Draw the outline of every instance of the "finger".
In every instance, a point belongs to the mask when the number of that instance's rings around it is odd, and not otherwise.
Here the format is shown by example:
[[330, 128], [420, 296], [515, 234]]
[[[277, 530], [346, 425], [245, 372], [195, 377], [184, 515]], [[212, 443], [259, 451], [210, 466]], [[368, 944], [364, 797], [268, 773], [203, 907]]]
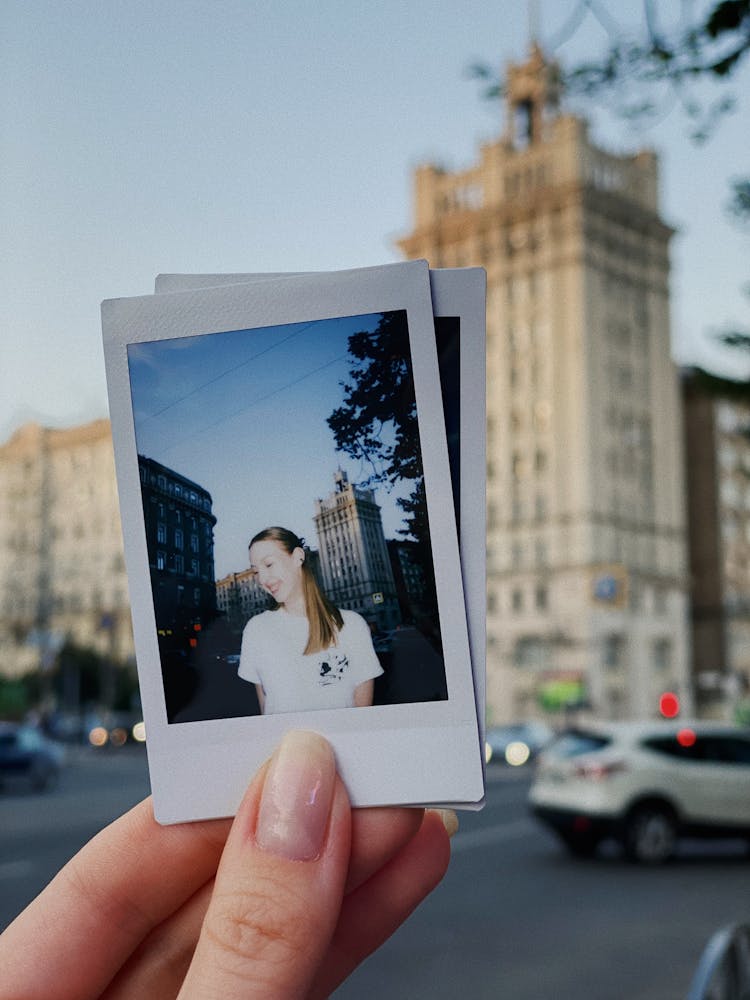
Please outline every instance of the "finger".
[[344, 899], [340, 916], [325, 963], [321, 967], [309, 995], [310, 1000], [324, 1000], [367, 957], [391, 936], [441, 880], [446, 872], [450, 858], [449, 835], [437, 811], [428, 810], [418, 833], [382, 870]]
[[354, 810], [352, 814], [352, 850], [346, 888], [348, 894], [368, 879], [399, 851], [420, 829], [424, 812], [421, 808], [378, 807]]
[[13, 994], [32, 1000], [54, 996], [59, 1000], [84, 1000], [98, 996], [144, 936], [191, 897], [215, 872], [230, 826], [228, 819], [165, 827], [155, 822], [150, 798], [146, 799], [100, 833], [73, 858], [28, 908], [11, 924], [0, 939], [0, 961], [4, 985], [12, 984]]
[[[149, 934], [120, 972], [101, 1000], [126, 1000], [130, 997], [150, 994], [162, 998], [176, 995], [190, 965], [213, 888], [212, 879], [171, 917]], [[351, 891], [366, 881], [395, 855], [418, 832], [423, 816], [423, 810], [414, 808], [373, 808], [353, 810], [351, 855], [345, 892]]]
[[331, 745], [315, 733], [288, 732], [266, 770], [253, 781], [233, 823], [217, 875], [214, 890], [191, 966], [179, 995], [182, 1000], [231, 1000], [258, 996], [268, 1000], [304, 996], [326, 952], [338, 918], [346, 880], [350, 853], [351, 811], [348, 797], [336, 770]]
[[[194, 952], [213, 888], [213, 879], [198, 892], [173, 916], [152, 931], [119, 973], [101, 1000], [127, 1000], [131, 997], [151, 995], [161, 998], [175, 997], [185, 977]], [[420, 828], [424, 811], [416, 808], [377, 808], [354, 810], [352, 814], [351, 853], [345, 892], [351, 891], [366, 881], [404, 847]]]
[[120, 970], [102, 996], [100, 1000], [130, 1000], [134, 997], [152, 997], [164, 1000], [176, 997], [184, 980], [191, 962], [214, 887], [212, 878], [188, 900], [176, 913], [152, 930]]

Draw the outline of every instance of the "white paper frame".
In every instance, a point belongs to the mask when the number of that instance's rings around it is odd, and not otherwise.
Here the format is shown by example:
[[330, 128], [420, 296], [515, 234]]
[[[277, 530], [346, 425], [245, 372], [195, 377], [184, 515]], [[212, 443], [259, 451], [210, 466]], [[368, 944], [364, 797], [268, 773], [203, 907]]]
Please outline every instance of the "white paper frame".
[[[486, 272], [482, 267], [431, 269], [429, 273], [434, 317], [458, 317], [460, 324], [460, 522], [459, 526], [460, 552], [481, 753], [484, 767], [484, 749], [486, 721]], [[155, 294], [288, 277], [283, 273], [165, 274], [155, 278]], [[483, 799], [478, 803], [452, 803], [453, 807], [478, 808], [483, 804]]]
[[[418, 261], [358, 271], [285, 278], [281, 295], [278, 280], [103, 302], [102, 311], [106, 366], [139, 675], [148, 740], [149, 761], [156, 818], [165, 823], [234, 814], [250, 776], [290, 728], [312, 728], [324, 734], [334, 746], [340, 771], [355, 806], [424, 802], [477, 802], [483, 797], [483, 777], [467, 631], [446, 444], [442, 429], [442, 412], [427, 264]], [[149, 573], [127, 358], [127, 344], [387, 311], [404, 308], [408, 321], [443, 647], [449, 697], [448, 701], [171, 724], [167, 721]]]

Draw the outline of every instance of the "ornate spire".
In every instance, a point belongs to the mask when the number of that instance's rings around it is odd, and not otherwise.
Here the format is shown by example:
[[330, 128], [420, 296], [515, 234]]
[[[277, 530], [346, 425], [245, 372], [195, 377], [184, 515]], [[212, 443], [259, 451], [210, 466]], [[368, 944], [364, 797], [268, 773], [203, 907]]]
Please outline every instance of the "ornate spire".
[[532, 40], [530, 54], [525, 64], [508, 64], [506, 93], [508, 121], [507, 133], [514, 146], [520, 148], [537, 143], [543, 139], [544, 122], [558, 113], [560, 93], [560, 76], [558, 63], [547, 60], [537, 41]]

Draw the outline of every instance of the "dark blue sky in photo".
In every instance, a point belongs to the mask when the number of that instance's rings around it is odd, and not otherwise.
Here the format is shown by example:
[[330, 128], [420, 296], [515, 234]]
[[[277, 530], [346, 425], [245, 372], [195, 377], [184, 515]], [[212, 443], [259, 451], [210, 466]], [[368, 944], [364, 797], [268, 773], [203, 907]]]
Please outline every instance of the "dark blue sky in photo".
[[[138, 452], [188, 477], [211, 492], [216, 518], [216, 578], [247, 567], [247, 544], [252, 534], [274, 523], [291, 528], [317, 548], [313, 519], [315, 500], [332, 492], [336, 468], [340, 465], [355, 483], [364, 480], [372, 471], [337, 451], [326, 419], [343, 400], [342, 382], [347, 380], [351, 362], [347, 339], [353, 332], [375, 330], [380, 313], [247, 330], [224, 332], [137, 344], [127, 347]], [[394, 537], [404, 518], [395, 497], [410, 493], [409, 483], [390, 493], [379, 487], [375, 498], [381, 506], [386, 537]]]

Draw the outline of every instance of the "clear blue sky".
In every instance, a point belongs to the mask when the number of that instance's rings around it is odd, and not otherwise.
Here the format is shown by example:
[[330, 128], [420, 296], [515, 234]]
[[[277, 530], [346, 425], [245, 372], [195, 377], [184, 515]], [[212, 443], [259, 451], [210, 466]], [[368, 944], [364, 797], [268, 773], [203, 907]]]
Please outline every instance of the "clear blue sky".
[[[275, 271], [344, 268], [398, 260], [393, 239], [411, 228], [411, 170], [428, 159], [459, 169], [474, 161], [480, 141], [494, 139], [501, 129], [501, 109], [481, 102], [477, 84], [465, 78], [466, 66], [478, 60], [500, 67], [525, 56], [529, 39], [528, 5], [520, 0], [464, 0], [460, 4], [391, 0], [370, 4], [323, 0], [314, 4], [265, 0], [103, 0], [5, 0], [0, 11], [0, 54], [2, 274], [0, 297], [0, 441], [28, 418], [60, 427], [107, 414], [98, 304], [105, 298], [151, 293], [157, 272]], [[691, 145], [684, 120], [676, 112], [650, 131], [636, 133], [596, 113], [594, 135], [617, 152], [652, 144], [662, 153], [663, 216], [680, 230], [673, 244], [673, 334], [677, 359], [725, 366], [707, 336], [711, 326], [747, 320], [748, 306], [739, 289], [748, 278], [749, 240], [726, 220], [727, 178], [748, 170], [749, 100], [703, 148]], [[538, 0], [541, 43], [554, 40], [574, 0]], [[555, 54], [571, 63], [606, 41], [592, 22]], [[622, 24], [633, 23], [643, 9], [640, 0], [602, 0]], [[750, 91], [750, 66], [732, 87], [739, 96]], [[679, 0], [659, 0], [659, 9], [677, 11]]]
[[[362, 482], [371, 471], [336, 451], [333, 435], [325, 420], [343, 400], [342, 383], [349, 373], [348, 337], [354, 332], [375, 330], [381, 317], [377, 314], [241, 331], [214, 332], [201, 336], [129, 345], [128, 358], [138, 452], [167, 466], [210, 490], [217, 519], [215, 553], [217, 578], [247, 568], [247, 542], [257, 531], [274, 524], [290, 528], [317, 548], [313, 518], [315, 498], [327, 497], [333, 490], [336, 467], [345, 468], [353, 482]], [[387, 537], [394, 537], [404, 518], [394, 499], [410, 493], [409, 483], [391, 492], [377, 491]]]

